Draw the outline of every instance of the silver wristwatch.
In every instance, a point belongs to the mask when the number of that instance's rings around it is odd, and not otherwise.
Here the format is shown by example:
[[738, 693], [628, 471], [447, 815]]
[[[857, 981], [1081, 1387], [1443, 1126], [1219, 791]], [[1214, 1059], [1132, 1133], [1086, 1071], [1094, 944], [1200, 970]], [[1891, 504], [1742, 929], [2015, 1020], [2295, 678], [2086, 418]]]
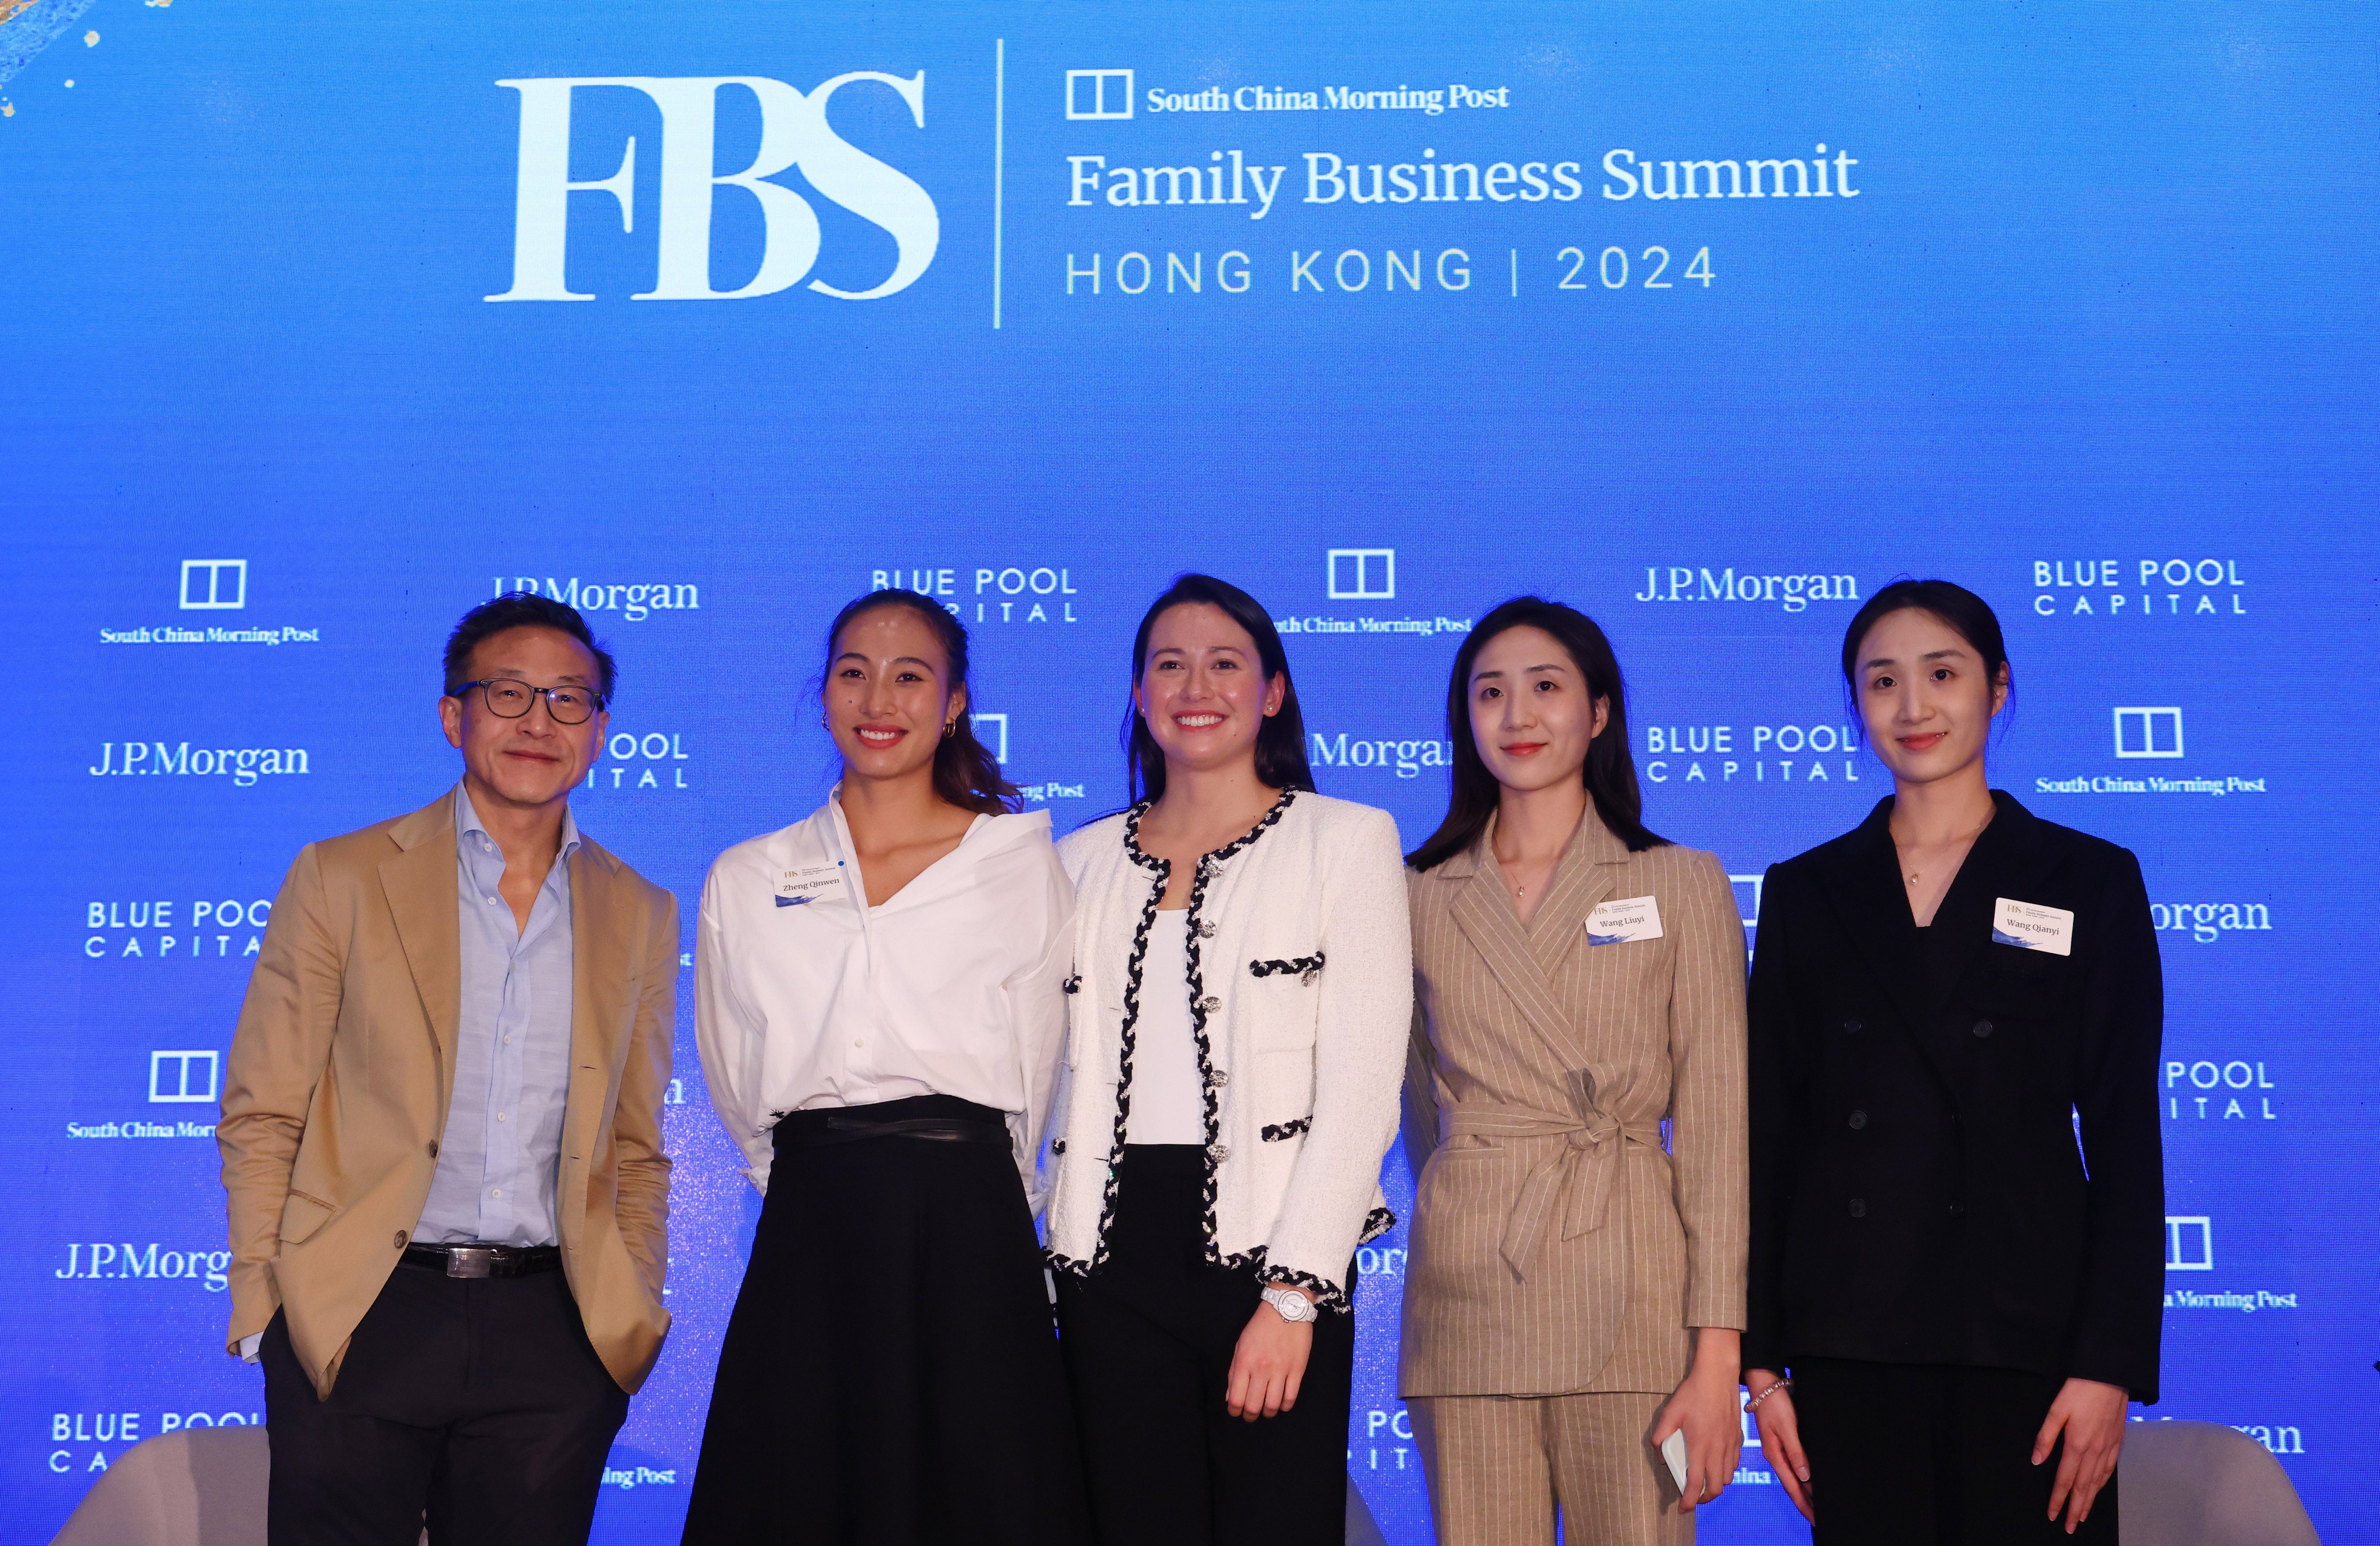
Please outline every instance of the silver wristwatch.
[[1270, 1286], [1262, 1291], [1261, 1299], [1272, 1307], [1285, 1321], [1294, 1323], [1312, 1322], [1318, 1318], [1318, 1307], [1310, 1296], [1299, 1289]]

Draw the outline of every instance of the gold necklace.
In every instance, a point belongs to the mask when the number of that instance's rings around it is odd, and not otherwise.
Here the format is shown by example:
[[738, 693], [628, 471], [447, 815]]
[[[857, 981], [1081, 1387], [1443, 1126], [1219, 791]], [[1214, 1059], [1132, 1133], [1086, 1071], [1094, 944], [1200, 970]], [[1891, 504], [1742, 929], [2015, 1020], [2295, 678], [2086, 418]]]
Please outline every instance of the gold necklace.
[[[1997, 812], [1995, 809], [1993, 815], [1987, 815], [1980, 824], [1959, 842], [1962, 851], [1972, 846], [1973, 843], [1990, 823]], [[1912, 884], [1918, 883], [1921, 878], [1920, 873], [1913, 870], [1907, 875], [1907, 882]]]

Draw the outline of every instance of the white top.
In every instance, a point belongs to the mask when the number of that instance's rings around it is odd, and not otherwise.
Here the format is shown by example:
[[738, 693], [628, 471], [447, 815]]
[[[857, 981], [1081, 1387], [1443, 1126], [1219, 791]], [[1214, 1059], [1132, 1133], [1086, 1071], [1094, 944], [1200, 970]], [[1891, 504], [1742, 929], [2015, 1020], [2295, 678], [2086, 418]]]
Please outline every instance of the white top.
[[953, 1095], [1005, 1113], [1028, 1194], [1037, 1194], [1034, 1166], [1052, 1104], [1065, 1031], [1065, 980], [1072, 953], [1072, 887], [1055, 858], [1048, 812], [978, 818], [958, 846], [880, 906], [868, 907], [844, 818], [835, 795], [803, 822], [731, 847], [711, 867], [699, 908], [696, 993], [698, 1044], [714, 1110], [750, 1163], [747, 1174], [765, 1193], [776, 1119], [791, 1111], [860, 1105], [927, 1094]]
[[[1195, 933], [1196, 970], [1160, 983], [1156, 908], [1168, 871], [1134, 841], [1136, 816], [1111, 817], [1069, 834], [1059, 853], [1078, 891], [1067, 1082], [1054, 1137], [1061, 1140], [1048, 1214], [1048, 1252], [1060, 1268], [1085, 1272], [1104, 1258], [1120, 1148], [1135, 1135], [1155, 1042], [1148, 1016], [1188, 987], [1195, 997], [1193, 1046], [1213, 1116], [1199, 1126], [1207, 1149], [1208, 1260], [1232, 1265], [1261, 1263], [1269, 1276], [1297, 1282], [1334, 1309], [1350, 1303], [1349, 1264], [1357, 1246], [1390, 1225], [1379, 1180], [1382, 1159], [1396, 1132], [1413, 1001], [1410, 925], [1395, 823], [1385, 811], [1304, 792], [1280, 805], [1248, 835], [1200, 861], [1184, 925]], [[1135, 961], [1135, 933], [1148, 914], [1150, 948]]]
[[1127, 1139], [1129, 1143], [1205, 1145], [1204, 1086], [1193, 1037], [1187, 980], [1187, 908], [1157, 912], [1154, 916], [1143, 966]]

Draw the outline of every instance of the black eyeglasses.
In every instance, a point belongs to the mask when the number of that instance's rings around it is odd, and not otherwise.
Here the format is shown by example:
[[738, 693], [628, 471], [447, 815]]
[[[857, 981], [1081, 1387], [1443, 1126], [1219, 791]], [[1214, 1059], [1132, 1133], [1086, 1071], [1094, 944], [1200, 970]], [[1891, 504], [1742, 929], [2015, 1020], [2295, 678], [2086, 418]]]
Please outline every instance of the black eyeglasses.
[[539, 688], [515, 679], [496, 678], [459, 683], [447, 696], [462, 698], [472, 688], [480, 688], [488, 710], [496, 716], [509, 719], [526, 716], [540, 695], [546, 699], [549, 715], [558, 724], [573, 725], [585, 723], [605, 705], [604, 697], [580, 687]]

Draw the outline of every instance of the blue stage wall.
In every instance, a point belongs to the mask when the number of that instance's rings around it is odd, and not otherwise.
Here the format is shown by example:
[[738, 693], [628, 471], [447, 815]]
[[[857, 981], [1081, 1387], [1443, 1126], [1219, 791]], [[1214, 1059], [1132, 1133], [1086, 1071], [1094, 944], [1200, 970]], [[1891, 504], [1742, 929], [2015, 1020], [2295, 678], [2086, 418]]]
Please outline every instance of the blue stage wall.
[[[1831, 657], [1856, 603], [1896, 575], [1949, 575], [1985, 593], [2009, 624], [2019, 691], [1995, 777], [2038, 813], [2128, 844], [2143, 860], [2166, 951], [2168, 1260], [2165, 1402], [2137, 1415], [2230, 1423], [2277, 1452], [2329, 1540], [2380, 1540], [2371, 1475], [2380, 1199], [2373, 1138], [2370, 733], [2356, 707], [2374, 612], [2374, 15], [2356, 5], [1948, 9], [1918, 5], [1231, 6], [649, 4], [273, 7], [205, 0], [0, 0], [0, 562], [9, 578], [11, 737], [0, 978], [17, 1072], [0, 1091], [0, 1538], [43, 1540], [126, 1443], [181, 1426], [257, 1421], [260, 1377], [220, 1352], [227, 1309], [212, 1100], [269, 899], [298, 845], [426, 803], [456, 773], [434, 724], [439, 642], [460, 610], [515, 585], [575, 601], [623, 661], [609, 752], [576, 807], [586, 828], [689, 903], [713, 854], [812, 809], [832, 770], [809, 698], [826, 618], [857, 590], [905, 582], [946, 598], [978, 634], [979, 727], [1062, 830], [1120, 803], [1128, 638], [1144, 603], [1179, 568], [1211, 568], [1257, 592], [1287, 632], [1325, 792], [1389, 807], [1415, 842], [1443, 801], [1442, 676], [1470, 620], [1524, 589], [1574, 601], [1608, 626], [1629, 670], [1650, 824], [1725, 859], [1753, 940], [1763, 867], [1853, 824], [1889, 783], [1852, 741]], [[716, 1350], [757, 1209], [705, 1101], [687, 974], [667, 1133], [675, 1160], [671, 1342], [615, 1452], [598, 1540], [666, 1539], [683, 1512]], [[1427, 1540], [1427, 1502], [1392, 1373], [1404, 1234], [1366, 1249], [1352, 1472], [1393, 1541]], [[1754, 1448], [1706, 1540], [1805, 1539]]]

